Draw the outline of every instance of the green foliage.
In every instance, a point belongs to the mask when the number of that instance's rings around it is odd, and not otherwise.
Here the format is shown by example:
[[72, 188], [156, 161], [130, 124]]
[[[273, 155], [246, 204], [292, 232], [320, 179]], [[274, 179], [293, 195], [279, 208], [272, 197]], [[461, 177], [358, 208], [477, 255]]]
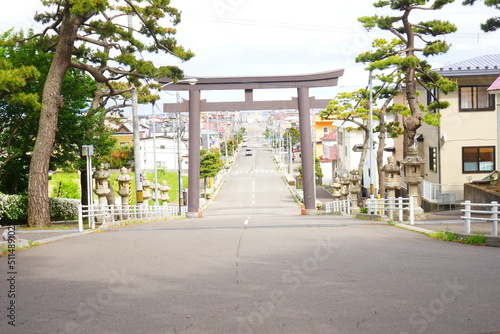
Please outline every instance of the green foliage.
[[[40, 103], [39, 99], [53, 56], [42, 48], [47, 40], [40, 38], [33, 38], [26, 41], [21, 44], [9, 43], [8, 39], [25, 37], [23, 32], [16, 33], [5, 33], [0, 41], [0, 54], [8, 58], [12, 66], [36, 66], [38, 74], [37, 80], [27, 81], [23, 88], [24, 93], [36, 97], [36, 104], [29, 103], [23, 104], [13, 103], [6, 97], [0, 99], [0, 122], [3, 126], [0, 133], [0, 191], [12, 194], [27, 192], [28, 172], [31, 156], [26, 152], [32, 152], [34, 146], [37, 126], [40, 115], [39, 108]], [[50, 169], [77, 169], [85, 163], [80, 160], [80, 147], [84, 144], [93, 144], [95, 148], [96, 158], [108, 155], [109, 150], [113, 143], [110, 139], [111, 132], [102, 126], [104, 118], [103, 113], [91, 113], [87, 111], [89, 107], [88, 101], [92, 98], [97, 85], [82, 71], [73, 69], [67, 72], [62, 90], [65, 102], [58, 116], [58, 130], [52, 156]], [[30, 31], [26, 37], [33, 36]]]
[[[405, 86], [404, 93], [408, 104], [408, 108], [399, 112], [407, 117], [404, 126], [404, 144], [406, 149], [413, 143], [415, 133], [423, 121], [433, 125], [438, 125], [440, 115], [428, 115], [423, 113], [429, 110], [436, 111], [447, 106], [447, 103], [437, 101], [426, 108], [417, 102], [417, 83], [431, 93], [436, 88], [445, 93], [458, 89], [457, 84], [433, 71], [428, 63], [417, 56], [420, 52], [425, 57], [446, 53], [450, 47], [448, 43], [435, 37], [448, 34], [456, 31], [456, 26], [447, 21], [439, 20], [422, 21], [418, 23], [411, 22], [410, 17], [414, 10], [438, 10], [455, 0], [436, 0], [429, 4], [429, 0], [389, 0], [375, 2], [374, 6], [378, 8], [387, 7], [388, 16], [381, 16], [375, 15], [358, 19], [368, 31], [376, 27], [382, 30], [386, 30], [394, 34], [395, 38], [390, 41], [383, 39], [375, 39], [372, 44], [372, 50], [360, 54], [355, 60], [367, 64], [367, 70], [380, 72], [379, 79], [385, 84], [393, 84], [393, 90], [380, 90], [380, 97], [389, 99], [397, 94], [397, 87]], [[402, 107], [392, 108], [393, 113]]]
[[19, 224], [25, 222], [26, 218], [27, 196], [21, 195], [8, 195], [0, 193], [0, 225]]
[[293, 127], [289, 127], [284, 133], [283, 136], [285, 140], [285, 146], [288, 147], [288, 139], [290, 136], [291, 140], [291, 145], [292, 147], [300, 143], [300, 131]]
[[51, 220], [55, 221], [78, 220], [78, 206], [81, 202], [79, 200], [64, 198], [49, 198], [49, 204], [51, 215]]
[[467, 244], [484, 245], [486, 242], [486, 238], [484, 234], [484, 233], [479, 232], [475, 232], [475, 235], [468, 237], [465, 239], [464, 243]]
[[134, 156], [134, 152], [133, 147], [127, 146], [121, 146], [115, 145], [109, 156], [102, 158], [103, 162], [109, 163], [111, 169], [119, 169], [123, 167], [127, 167]]
[[[13, 224], [17, 225], [26, 224], [27, 216], [26, 208], [28, 204], [28, 199], [26, 195], [8, 195], [0, 193], [0, 224], [5, 226]], [[78, 218], [78, 212], [77, 207], [80, 201], [71, 199], [57, 198], [49, 198], [50, 215], [52, 221], [75, 220]]]
[[204, 149], [200, 151], [200, 177], [205, 179], [209, 177], [215, 177], [221, 169], [223, 165], [220, 152], [216, 149], [212, 149], [208, 151]]
[[56, 173], [50, 176], [49, 189], [51, 189], [51, 197], [65, 198], [72, 199], [81, 199], [80, 175], [77, 173]]
[[[480, 25], [481, 29], [486, 32], [490, 32], [495, 31], [500, 28], [500, 16], [496, 16], [498, 17], [492, 17], [490, 18], [485, 22]], [[500, 9], [500, 0], [484, 0], [484, 4], [487, 6], [492, 7], [496, 9]], [[465, 5], [472, 5], [477, 1], [475, 0], [464, 0], [463, 3]]]

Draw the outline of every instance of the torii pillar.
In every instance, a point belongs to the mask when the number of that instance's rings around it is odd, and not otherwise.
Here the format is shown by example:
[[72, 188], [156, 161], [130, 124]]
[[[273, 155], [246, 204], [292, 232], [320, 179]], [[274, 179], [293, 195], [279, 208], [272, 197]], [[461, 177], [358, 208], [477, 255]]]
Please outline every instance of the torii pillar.
[[189, 184], [188, 199], [188, 205], [187, 218], [195, 218], [199, 217], [200, 185], [200, 140], [201, 136], [200, 113], [200, 90], [190, 90], [189, 94], [189, 159], [188, 180]]
[[308, 87], [299, 87], [298, 92], [299, 128], [300, 133], [301, 151], [302, 176], [303, 180], [303, 191], [304, 203], [306, 214], [316, 213], [316, 209], [315, 204], [316, 200], [315, 187], [315, 179], [314, 160], [311, 139], [311, 124], [309, 91]]

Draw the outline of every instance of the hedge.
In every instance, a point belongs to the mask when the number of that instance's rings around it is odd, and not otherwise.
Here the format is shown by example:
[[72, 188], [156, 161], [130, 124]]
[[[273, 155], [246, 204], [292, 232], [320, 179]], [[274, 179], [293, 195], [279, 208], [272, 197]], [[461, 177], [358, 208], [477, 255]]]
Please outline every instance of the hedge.
[[[9, 195], [0, 193], [0, 225], [9, 225], [14, 224], [18, 225], [27, 223], [27, 219], [28, 197], [25, 195]], [[78, 216], [77, 210], [79, 202], [81, 201], [73, 199], [55, 198], [50, 197], [49, 201], [51, 220], [54, 221], [77, 220]]]

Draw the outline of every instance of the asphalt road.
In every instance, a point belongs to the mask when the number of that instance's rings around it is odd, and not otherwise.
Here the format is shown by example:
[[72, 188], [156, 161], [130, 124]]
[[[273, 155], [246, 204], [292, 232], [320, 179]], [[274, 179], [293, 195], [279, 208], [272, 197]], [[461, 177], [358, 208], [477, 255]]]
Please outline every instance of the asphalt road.
[[[334, 216], [302, 216], [272, 162], [270, 152], [256, 140], [250, 140], [255, 152], [251, 157], [239, 156], [219, 194], [200, 219], [189, 219], [136, 225], [54, 242], [15, 253], [15, 267], [9, 270], [6, 255], [0, 258], [2, 266], [0, 285], [0, 333], [178, 333], [324, 333], [347, 334], [355, 333], [378, 334], [426, 333], [473, 334], [500, 333], [500, 249], [444, 242], [410, 231], [391, 226]], [[10, 314], [16, 326], [8, 325]], [[9, 306], [11, 301], [16, 302], [14, 311]]]

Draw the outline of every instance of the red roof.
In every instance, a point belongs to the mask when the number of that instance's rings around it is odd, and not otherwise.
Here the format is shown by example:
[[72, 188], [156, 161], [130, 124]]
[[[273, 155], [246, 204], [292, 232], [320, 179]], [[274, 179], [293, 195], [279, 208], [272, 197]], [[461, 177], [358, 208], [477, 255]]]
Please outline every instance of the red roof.
[[330, 133], [319, 139], [322, 140], [336, 140], [337, 138], [336, 139], [337, 135], [337, 131]]
[[500, 77], [498, 77], [488, 89], [488, 91], [495, 91], [500, 90]]

